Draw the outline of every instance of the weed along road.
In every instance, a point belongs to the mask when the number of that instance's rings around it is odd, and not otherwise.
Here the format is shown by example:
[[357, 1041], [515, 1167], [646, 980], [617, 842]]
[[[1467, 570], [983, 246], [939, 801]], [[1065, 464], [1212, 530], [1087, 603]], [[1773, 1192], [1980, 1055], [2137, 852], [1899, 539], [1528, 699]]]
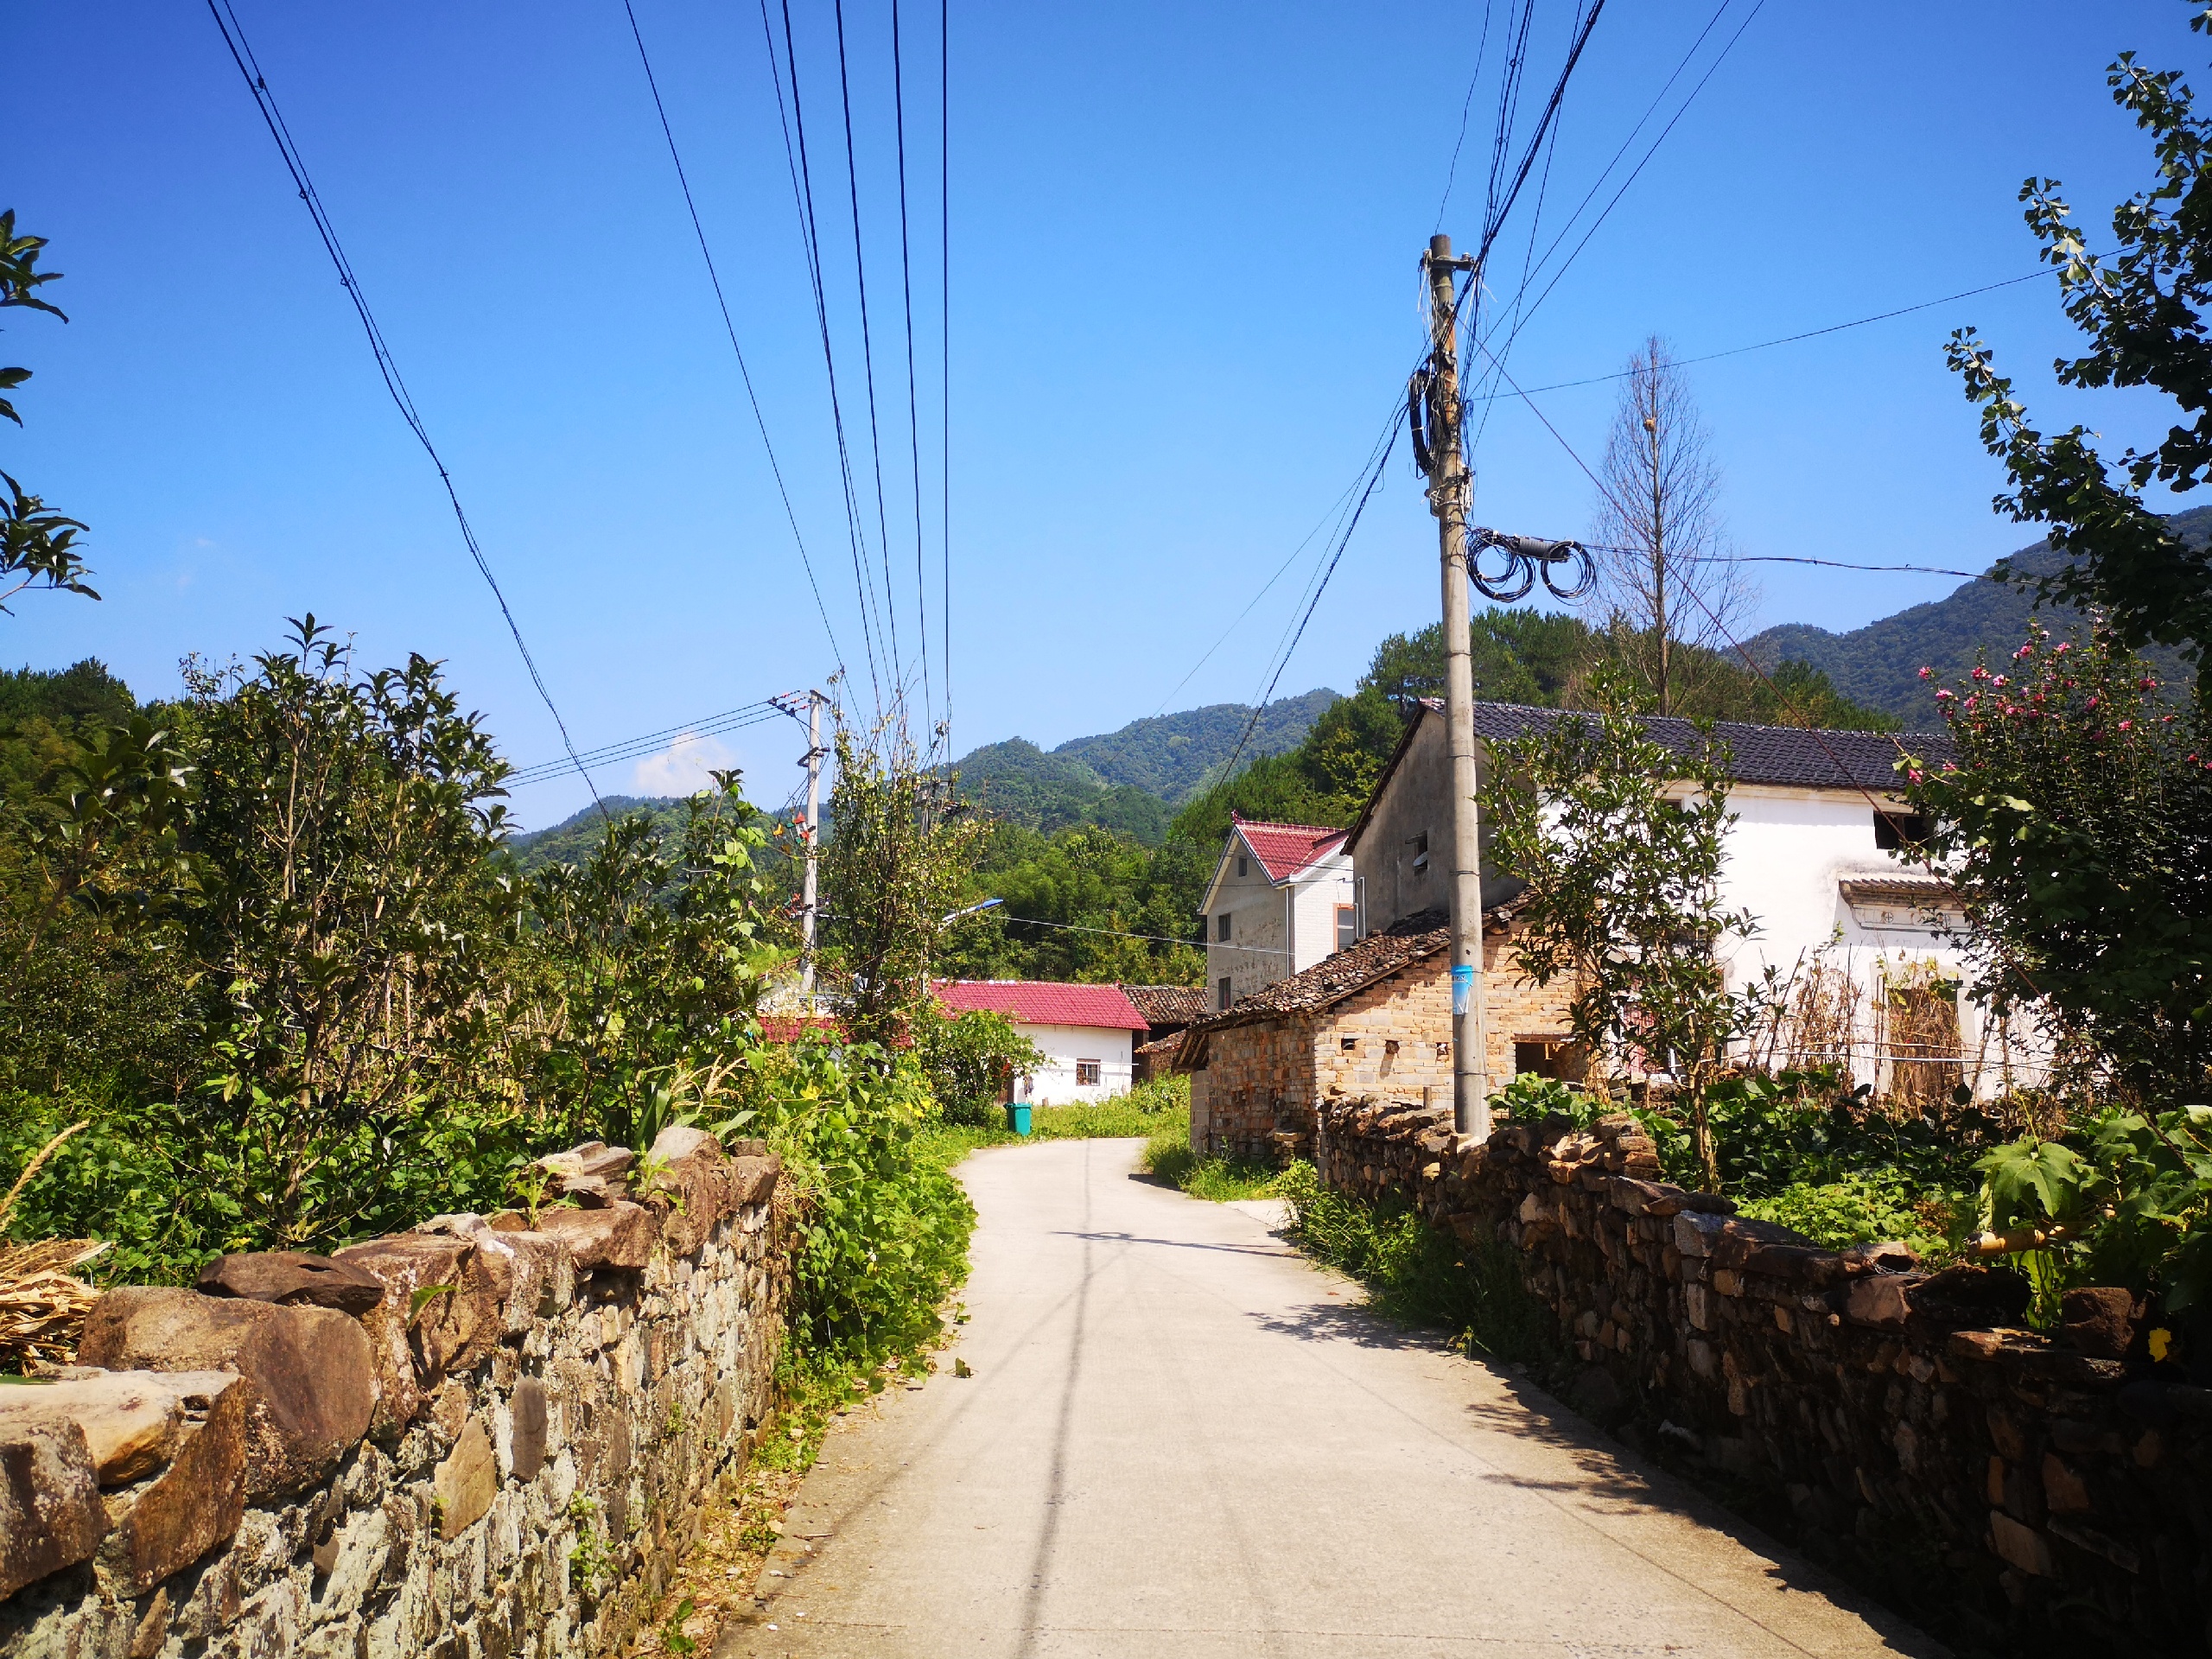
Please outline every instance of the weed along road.
[[1496, 1372], [1359, 1313], [1355, 1287], [1302, 1261], [1252, 1215], [1132, 1179], [1139, 1142], [1092, 1140], [984, 1150], [960, 1169], [981, 1214], [961, 1338], [925, 1386], [855, 1412], [828, 1440], [760, 1584], [760, 1609], [722, 1630], [715, 1657], [1015, 1656], [1777, 1655], [1846, 1656], [1942, 1651], [1655, 1471], [1648, 1475], [1595, 1431]]

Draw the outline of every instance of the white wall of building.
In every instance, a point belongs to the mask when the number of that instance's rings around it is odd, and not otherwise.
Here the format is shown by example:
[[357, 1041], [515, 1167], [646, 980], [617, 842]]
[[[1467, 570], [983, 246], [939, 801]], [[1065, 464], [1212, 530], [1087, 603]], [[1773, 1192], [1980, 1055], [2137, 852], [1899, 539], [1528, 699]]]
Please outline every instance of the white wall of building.
[[[1874, 807], [1859, 792], [1737, 785], [1728, 797], [1736, 821], [1729, 831], [1720, 886], [1725, 907], [1748, 910], [1759, 925], [1752, 938], [1734, 942], [1729, 964], [1731, 984], [1739, 988], [1761, 980], [1770, 964], [1784, 982], [1820, 958], [1849, 974], [1859, 988], [1862, 1016], [1853, 1032], [1853, 1081], [1887, 1089], [1886, 1061], [1874, 1007], [1887, 986], [1934, 975], [1964, 982], [1969, 971], [1964, 951], [1950, 932], [1963, 921], [1955, 906], [1940, 915], [1908, 904], [1885, 907], [1849, 902], [1847, 883], [1929, 875], [1923, 864], [1897, 858], [1877, 845]], [[1995, 1094], [2010, 1081], [2031, 1082], [2041, 1074], [2042, 1049], [2031, 1033], [2016, 1028], [2008, 1051], [2002, 1033], [1984, 1027], [1984, 1008], [1963, 990], [1958, 1000], [1962, 1065], [1981, 1095]], [[1877, 795], [1875, 801], [1902, 814], [1910, 810], [1900, 798]]]
[[[1352, 864], [1342, 851], [1330, 853], [1280, 886], [1272, 880], [1260, 860], [1249, 853], [1232, 831], [1228, 855], [1205, 912], [1208, 1006], [1222, 1007], [1221, 982], [1228, 979], [1231, 1001], [1318, 963], [1337, 950], [1335, 907], [1353, 903]], [[1225, 913], [1230, 918], [1230, 938], [1222, 939], [1220, 918]]]
[[[1015, 1080], [1015, 1100], [1036, 1105], [1061, 1105], [1102, 1100], [1128, 1092], [1132, 1085], [1134, 1033], [1126, 1029], [1032, 1024], [1016, 1020], [1016, 1032], [1031, 1041], [1047, 1057], [1045, 1065], [1027, 1077]], [[1078, 1084], [1078, 1061], [1096, 1061], [1100, 1066], [1100, 1081], [1096, 1084]]]

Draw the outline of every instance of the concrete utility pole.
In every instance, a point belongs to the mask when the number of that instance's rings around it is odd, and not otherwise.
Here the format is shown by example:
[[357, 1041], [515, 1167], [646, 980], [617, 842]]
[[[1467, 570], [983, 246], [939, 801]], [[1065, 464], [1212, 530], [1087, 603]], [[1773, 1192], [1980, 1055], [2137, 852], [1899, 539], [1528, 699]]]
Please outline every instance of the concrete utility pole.
[[809, 747], [801, 763], [807, 772], [804, 832], [805, 851], [803, 892], [802, 951], [799, 988], [802, 998], [811, 1001], [815, 976], [818, 902], [818, 841], [820, 820], [820, 764], [826, 753], [821, 743], [821, 710], [829, 699], [817, 689], [808, 693], [808, 728]]
[[1470, 480], [1464, 449], [1456, 333], [1455, 273], [1465, 271], [1480, 282], [1473, 258], [1452, 255], [1450, 237], [1436, 235], [1421, 261], [1429, 281], [1433, 352], [1426, 384], [1429, 501], [1440, 526], [1447, 734], [1451, 758], [1450, 911], [1453, 1020], [1454, 1128], [1459, 1135], [1486, 1140], [1491, 1128], [1488, 1096], [1477, 768], [1473, 724], [1467, 527]]

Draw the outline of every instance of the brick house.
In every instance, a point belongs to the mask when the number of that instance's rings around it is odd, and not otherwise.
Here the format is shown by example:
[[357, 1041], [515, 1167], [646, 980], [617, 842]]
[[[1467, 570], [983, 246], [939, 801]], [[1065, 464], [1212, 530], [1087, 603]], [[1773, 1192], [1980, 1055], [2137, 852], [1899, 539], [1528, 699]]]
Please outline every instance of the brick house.
[[1202, 988], [1191, 986], [1154, 986], [1124, 984], [1120, 988], [1148, 1027], [1145, 1033], [1136, 1035], [1133, 1060], [1133, 1084], [1142, 1084], [1167, 1072], [1183, 1031], [1208, 1013], [1207, 995]]
[[[1189, 1027], [1176, 1054], [1175, 1069], [1192, 1076], [1192, 1145], [1200, 1154], [1264, 1158], [1275, 1151], [1274, 1135], [1305, 1131], [1319, 1103], [1333, 1095], [1366, 1095], [1448, 1104], [1452, 1096], [1449, 931], [1441, 912], [1409, 916], [1298, 975], [1274, 982]], [[1564, 984], [1541, 990], [1521, 982], [1511, 956], [1515, 907], [1509, 904], [1486, 914], [1484, 952], [1491, 1076], [1505, 1079], [1523, 1070], [1558, 1076], [1574, 1071]]]

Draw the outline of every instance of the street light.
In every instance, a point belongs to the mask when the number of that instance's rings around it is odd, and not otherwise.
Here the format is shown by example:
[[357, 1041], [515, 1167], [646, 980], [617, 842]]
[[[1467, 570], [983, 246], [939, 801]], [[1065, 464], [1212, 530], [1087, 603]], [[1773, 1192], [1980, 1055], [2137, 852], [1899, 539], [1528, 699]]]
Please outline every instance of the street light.
[[940, 919], [940, 926], [948, 925], [957, 920], [1001, 905], [1006, 902], [1001, 898], [993, 898], [975, 905], [950, 912]]

